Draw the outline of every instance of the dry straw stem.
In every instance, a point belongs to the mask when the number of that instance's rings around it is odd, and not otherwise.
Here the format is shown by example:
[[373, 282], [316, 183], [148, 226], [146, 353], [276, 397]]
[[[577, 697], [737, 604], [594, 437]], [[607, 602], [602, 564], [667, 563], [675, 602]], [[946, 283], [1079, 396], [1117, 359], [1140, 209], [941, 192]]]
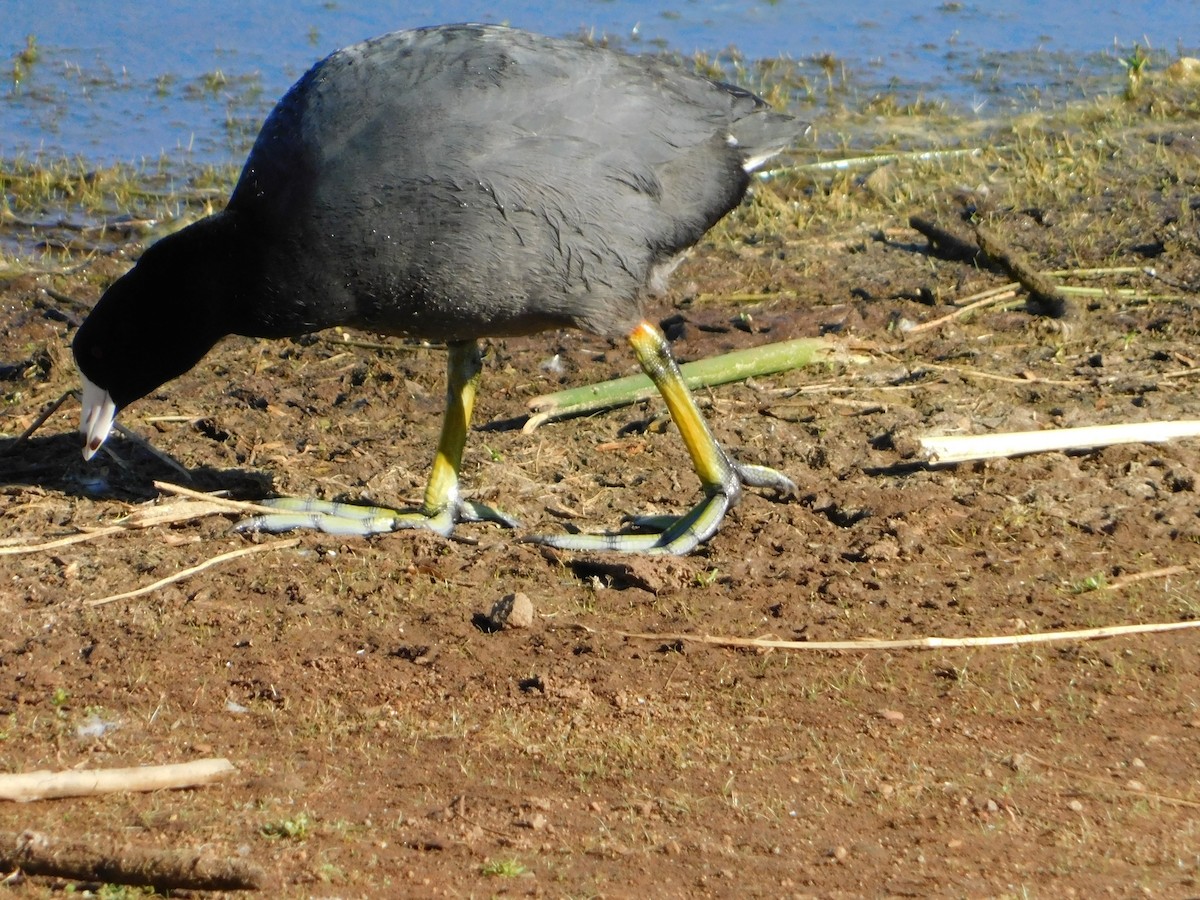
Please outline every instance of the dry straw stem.
[[42, 411], [30, 426], [1, 451], [0, 455], [5, 455], [12, 452], [15, 448], [24, 442], [46, 422], [68, 398], [79, 395], [74, 389], [64, 393], [55, 400], [48, 404], [46, 408]]
[[1146, 799], [1184, 808], [1200, 809], [1200, 802], [1151, 792], [1144, 789], [1115, 783], [1109, 777], [1047, 761], [1023, 751], [1016, 757], [1020, 760], [1036, 763], [1049, 770], [1065, 773], [1073, 777], [1088, 780], [1101, 785], [1105, 789], [1134, 795]]
[[224, 511], [248, 515], [263, 513], [273, 514], [279, 511], [271, 507], [251, 502], [234, 500], [215, 493], [205, 493], [168, 482], [153, 481], [154, 487], [163, 492], [178, 495], [199, 502], [207, 503]]
[[1107, 590], [1117, 590], [1139, 582], [1156, 578], [1171, 577], [1189, 572], [1189, 566], [1179, 565], [1143, 572], [1130, 574], [1117, 579], [1103, 586]]
[[[113, 426], [123, 437], [137, 444], [166, 465], [182, 475], [186, 479], [191, 480], [192, 476], [189, 470], [169, 455], [153, 446], [150, 442], [119, 422], [114, 422]], [[103, 448], [107, 455], [119, 462], [121, 461], [108, 444], [103, 444]]]
[[[946, 315], [907, 328], [904, 333], [906, 337], [925, 333], [979, 309], [1012, 300], [1021, 286], [1020, 282], [1013, 281], [975, 294], [958, 301], [961, 305]], [[1057, 285], [1056, 289], [1060, 294], [1087, 296], [1114, 296], [1149, 302], [1157, 300], [1166, 302], [1184, 298], [1173, 295], [1151, 294], [1137, 289]], [[1091, 277], [1110, 274], [1147, 274], [1144, 267], [1126, 266], [1116, 267], [1053, 270], [1041, 274], [1052, 277]]]
[[347, 332], [341, 331], [334, 337], [325, 337], [321, 339], [323, 343], [329, 346], [343, 348], [347, 347], [389, 353], [415, 353], [421, 351], [443, 349], [440, 345], [433, 344], [423, 341], [416, 343], [383, 343], [356, 338]]
[[1072, 631], [1047, 632], [1031, 634], [951, 638], [931, 637], [891, 640], [821, 641], [791, 641], [763, 638], [745, 638], [702, 635], [616, 632], [619, 636], [632, 639], [673, 642], [685, 641], [730, 647], [847, 652], [867, 652], [881, 650], [912, 649], [936, 649], [1005, 646], [1100, 639], [1124, 635], [1166, 632], [1200, 627], [1199, 621], [1193, 621], [1112, 626]]
[[215, 566], [251, 554], [294, 547], [300, 543], [297, 538], [284, 541], [256, 545], [218, 555], [202, 563], [166, 577], [144, 587], [98, 599], [84, 601], [85, 606], [94, 607], [144, 595], [170, 584], [183, 580]]
[[951, 372], [964, 377], [970, 377], [1016, 384], [1045, 384], [1067, 386], [1079, 386], [1088, 383], [1082, 380], [1069, 380], [1044, 378], [1028, 374], [1024, 374], [1020, 376], [1009, 376], [958, 366], [952, 366], [929, 363], [923, 363], [917, 368], [943, 372]]
[[166, 504], [151, 503], [137, 508], [119, 524], [88, 530], [37, 544], [18, 544], [19, 539], [0, 539], [0, 556], [15, 555], [51, 550], [128, 531], [174, 524], [214, 515], [234, 512], [245, 515], [277, 512], [272, 508], [248, 502], [237, 501], [211, 494], [207, 494], [165, 482], [154, 482], [155, 487], [162, 491], [190, 498], [186, 501]]
[[200, 851], [168, 851], [115, 844], [109, 839], [103, 839], [104, 849], [85, 843], [56, 840], [38, 832], [26, 831], [19, 834], [0, 832], [0, 865], [6, 872], [21, 871], [28, 875], [44, 876], [77, 881], [153, 887], [157, 890], [222, 891], [260, 889], [267, 885], [267, 877], [259, 867], [240, 859], [223, 859]]
[[55, 549], [127, 531], [126, 527], [118, 525], [90, 530], [37, 544], [16, 544], [0, 547], [0, 556], [17, 555]]
[[1200, 420], [1180, 420], [1137, 423], [1002, 433], [987, 435], [939, 435], [920, 438], [921, 450], [932, 464], [954, 463], [1053, 451], [1090, 449], [1124, 443], [1157, 443], [1179, 438], [1200, 436]]
[[[903, 153], [886, 153], [792, 165], [779, 167], [758, 173], [759, 180], [765, 180], [787, 174], [805, 172], [841, 171], [870, 166], [880, 166], [902, 161], [930, 162], [965, 157], [977, 157], [983, 154], [982, 148], [961, 148], [941, 150], [915, 151]], [[997, 153], [1007, 149], [1002, 147], [990, 148]]]
[[142, 792], [190, 787], [211, 783], [238, 771], [227, 758], [209, 758], [185, 763], [110, 769], [52, 771], [48, 770], [0, 775], [0, 800], [19, 802], [123, 792]]
[[978, 309], [1008, 300], [1015, 297], [1018, 285], [1015, 281], [986, 291], [967, 299], [965, 305], [944, 316], [911, 327], [904, 332], [906, 336], [917, 334], [931, 330]]

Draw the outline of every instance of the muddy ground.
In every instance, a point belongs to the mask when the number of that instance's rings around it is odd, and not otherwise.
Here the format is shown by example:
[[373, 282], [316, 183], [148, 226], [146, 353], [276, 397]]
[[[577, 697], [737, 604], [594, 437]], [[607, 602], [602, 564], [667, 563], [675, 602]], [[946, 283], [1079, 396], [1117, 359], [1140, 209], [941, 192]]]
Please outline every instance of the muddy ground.
[[[687, 558], [632, 561], [546, 552], [493, 525], [464, 525], [457, 541], [412, 532], [361, 540], [302, 534], [298, 545], [237, 558], [134, 598], [90, 606], [237, 549], [284, 542], [230, 532], [237, 515], [213, 515], [0, 557], [0, 770], [140, 766], [225, 756], [237, 774], [203, 789], [0, 805], [0, 832], [33, 829], [107, 850], [193, 850], [262, 867], [272, 896], [1200, 896], [1200, 661], [1195, 630], [998, 647], [825, 651], [706, 645], [677, 635], [815, 641], [1016, 635], [1198, 618], [1200, 442], [1193, 439], [930, 468], [916, 452], [920, 436], [1200, 418], [1200, 270], [1196, 222], [1200, 151], [1191, 87], [1162, 97], [1107, 100], [946, 143], [986, 148], [971, 156], [878, 163], [834, 173], [801, 169], [767, 183], [676, 273], [672, 293], [650, 305], [684, 360], [793, 337], [825, 335], [860, 358], [698, 392], [719, 438], [739, 459], [779, 467], [800, 484], [801, 499], [787, 504], [751, 491], [710, 544]], [[76, 380], [67, 347], [80, 317], [147, 241], [61, 227], [71, 188], [21, 209], [13, 187], [30, 173], [12, 170], [6, 230], [37, 251], [8, 257], [0, 287], [4, 405], [0, 501], [7, 545], [34, 545], [120, 522], [146, 504], [178, 504], [155, 479], [251, 500], [278, 493], [409, 503], [419, 499], [439, 426], [445, 351], [389, 341], [387, 350], [348, 346], [335, 334], [302, 341], [227, 340], [196, 369], [128, 410], [122, 421], [188, 470], [191, 480], [127, 439], [84, 465], [71, 400], [25, 442], [12, 440]], [[463, 473], [467, 492], [521, 518], [527, 532], [615, 528], [628, 513], [679, 511], [696, 498], [695, 477], [658, 401], [521, 433], [525, 404], [537, 394], [632, 372], [629, 350], [583, 334], [492, 342]], [[955, 259], [908, 226], [914, 213], [970, 236], [967, 211], [1044, 270], [1074, 270], [1058, 282], [1098, 290], [1072, 296], [1062, 319], [1029, 308], [1025, 291], [916, 332], [1009, 277], [985, 258]], [[531, 627], [492, 631], [481, 616], [512, 591], [531, 598]], [[6, 889], [15, 897], [49, 896], [80, 882], [35, 876]], [[943, 127], [904, 116], [896, 133]]]

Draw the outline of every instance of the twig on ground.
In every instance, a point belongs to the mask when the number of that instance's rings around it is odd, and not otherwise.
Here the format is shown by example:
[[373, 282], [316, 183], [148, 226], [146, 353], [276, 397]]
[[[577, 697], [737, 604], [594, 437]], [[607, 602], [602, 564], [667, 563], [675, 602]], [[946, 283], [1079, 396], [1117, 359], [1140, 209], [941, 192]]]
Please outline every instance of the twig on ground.
[[1094, 287], [1082, 286], [1059, 285], [1057, 289], [1060, 293], [1069, 296], [1100, 297], [1114, 297], [1146, 304], [1156, 302], [1185, 302], [1194, 301], [1194, 297], [1183, 295], [1152, 293], [1143, 290], [1131, 288]]
[[[902, 649], [938, 649], [1017, 645], [1090, 640], [1126, 635], [1166, 632], [1200, 627], [1200, 620], [1178, 622], [1112, 626], [1070, 631], [1044, 632], [1031, 634], [951, 638], [931, 637], [889, 640], [815, 641], [792, 641], [764, 638], [746, 638], [674, 633], [650, 633], [614, 632], [618, 637], [669, 642], [687, 641], [721, 646], [772, 649], [859, 652]], [[578, 625], [593, 634], [594, 629]]]
[[794, 291], [780, 290], [778, 291], [756, 292], [722, 292], [718, 293], [702, 292], [696, 295], [693, 302], [697, 305], [716, 303], [729, 303], [736, 304], [741, 303], [756, 304], [773, 301], [795, 300], [799, 295]]
[[1200, 375], [1200, 367], [1192, 368], [1165, 373], [1159, 377], [1164, 381], [1179, 378]]
[[1052, 277], [1091, 277], [1103, 275], [1134, 274], [1141, 274], [1153, 278], [1153, 270], [1143, 266], [1114, 266], [1112, 267], [1089, 267], [1068, 269], [1048, 270], [1042, 274]]
[[907, 328], [905, 336], [920, 334], [937, 328], [976, 309], [1008, 300], [1014, 296], [1018, 288], [1023, 287], [1054, 316], [1060, 316], [1066, 311], [1066, 296], [1116, 296], [1145, 301], [1174, 301], [1188, 298], [1166, 295], [1149, 294], [1133, 288], [1111, 288], [1058, 285], [1051, 279], [1059, 277], [1083, 277], [1118, 274], [1143, 274], [1153, 277], [1153, 270], [1134, 266], [1079, 268], [1038, 272], [1026, 258], [1000, 240], [994, 233], [982, 226], [975, 225], [977, 247], [964, 236], [949, 230], [928, 218], [912, 215], [909, 225], [929, 239], [931, 247], [941, 258], [978, 263], [987, 261], [1011, 275], [1016, 281], [980, 292], [959, 302], [964, 304], [945, 316]]
[[189, 470], [166, 453], [157, 449], [147, 440], [125, 426], [118, 422], [114, 422], [113, 426], [123, 437], [137, 444], [169, 467], [180, 473], [188, 480], [192, 480], [193, 476]]
[[20, 538], [13, 539], [7, 538], [0, 539], [0, 556], [15, 555], [45, 551], [105, 537], [118, 533], [179, 523], [209, 516], [235, 512], [245, 515], [278, 512], [272, 508], [264, 505], [233, 500], [192, 490], [164, 482], [153, 482], [158, 489], [189, 498], [185, 501], [165, 504], [147, 504], [137, 507], [119, 524], [85, 531], [35, 544], [19, 544]]
[[[184, 499], [161, 504], [155, 503], [148, 503], [138, 507], [122, 521], [122, 525], [128, 530], [153, 528], [168, 525], [172, 525], [216, 515], [222, 515], [231, 512], [228, 504], [221, 502], [218, 498], [213, 500], [200, 499], [196, 500]], [[267, 512], [270, 508], [247, 503], [245, 509], [260, 513]]]
[[19, 869], [29, 875], [46, 876], [92, 882], [155, 887], [159, 889], [194, 890], [236, 890], [259, 889], [266, 886], [267, 878], [261, 868], [242, 860], [221, 858], [204, 852], [151, 850], [126, 845], [122, 846], [106, 841], [107, 848], [103, 850], [89, 844], [56, 840], [33, 830], [20, 833], [0, 833], [0, 868], [7, 870]]
[[185, 763], [124, 768], [58, 771], [44, 770], [15, 774], [0, 774], [0, 800], [19, 802], [123, 792], [142, 792], [190, 787], [211, 783], [237, 771], [227, 758], [197, 760]]
[[928, 436], [920, 439], [921, 450], [932, 464], [943, 464], [1021, 455], [1039, 452], [1092, 449], [1110, 445], [1130, 443], [1157, 443], [1178, 438], [1200, 436], [1200, 420], [1181, 420], [1080, 427], [982, 435], [946, 435]]
[[994, 262], [1005, 270], [1028, 291], [1033, 301], [1041, 306], [1048, 315], [1058, 317], [1065, 315], [1069, 307], [1068, 301], [1052, 279], [1039, 272], [1025, 256], [1002, 240], [999, 236], [980, 223], [975, 223], [974, 228], [976, 239], [981, 250]]
[[1135, 583], [1156, 578], [1167, 578], [1177, 575], [1182, 575], [1190, 570], [1188, 566], [1178, 565], [1124, 576], [1104, 585], [1102, 589], [1115, 590], [1121, 589]]
[[349, 347], [387, 353], [413, 353], [421, 351], [444, 349], [442, 345], [423, 341], [419, 343], [386, 343], [369, 341], [352, 337], [348, 332], [339, 331], [336, 337], [321, 337], [320, 341], [328, 346], [342, 348]]
[[959, 366], [953, 366], [929, 363], [921, 363], [916, 370], [927, 369], [942, 372], [952, 372], [965, 377], [973, 377], [1016, 384], [1048, 384], [1064, 386], [1081, 386], [1089, 383], [1079, 379], [1072, 380], [1050, 379], [1032, 375], [1010, 376]]
[[[94, 301], [90, 302], [84, 301], [48, 286], [43, 286], [42, 290], [46, 295], [60, 303], [70, 306], [82, 313], [89, 313], [94, 306]], [[73, 267], [76, 269], [82, 268], [82, 266], [91, 262], [91, 260], [86, 260], [85, 263]]]
[[262, 504], [246, 501], [240, 501], [221, 496], [216, 493], [205, 493], [168, 482], [154, 481], [153, 485], [158, 490], [222, 508], [227, 511], [236, 512], [249, 515], [262, 513], [271, 514], [279, 513], [277, 509]]
[[948, 322], [961, 317], [974, 310], [1008, 300], [1015, 296], [1018, 285], [1014, 283], [1010, 283], [985, 292], [976, 300], [958, 308], [946, 315], [914, 326], [905, 330], [905, 336], [915, 335], [939, 327]]
[[38, 416], [30, 426], [9, 444], [0, 451], [0, 455], [5, 455], [12, 452], [15, 448], [24, 442], [44, 424], [55, 411], [70, 397], [77, 396], [77, 391], [69, 390], [50, 403]]
[[284, 541], [260, 544], [221, 554], [197, 565], [181, 571], [138, 589], [102, 598], [84, 601], [84, 606], [95, 607], [147, 594], [167, 585], [186, 579], [198, 573], [225, 562], [248, 555], [266, 551], [287, 549], [301, 543], [297, 538]]
[[1046, 761], [1028, 752], [1020, 752], [1019, 758], [1035, 763], [1051, 770], [1065, 773], [1069, 775], [1098, 783], [1107, 788], [1176, 806], [1195, 809], [1200, 809], [1200, 802], [1159, 794], [1140, 788], [1114, 783], [1109, 777], [1095, 774], [1091, 772]]
[[17, 555], [54, 549], [103, 537], [128, 530], [123, 526], [109, 526], [106, 527], [67, 536], [39, 544], [17, 544], [0, 547], [0, 556]]

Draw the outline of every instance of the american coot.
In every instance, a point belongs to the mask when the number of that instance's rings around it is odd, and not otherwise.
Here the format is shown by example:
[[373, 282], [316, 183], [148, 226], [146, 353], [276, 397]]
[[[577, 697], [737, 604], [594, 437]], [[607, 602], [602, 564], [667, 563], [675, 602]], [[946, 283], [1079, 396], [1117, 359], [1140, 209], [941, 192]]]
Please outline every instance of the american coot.
[[146, 250], [134, 268], [110, 286], [76, 335], [72, 349], [83, 381], [84, 458], [98, 451], [119, 410], [193, 367], [222, 336], [291, 337], [338, 325], [447, 342], [449, 352], [446, 414], [422, 508], [403, 511], [284, 498], [268, 501], [279, 510], [239, 526], [274, 531], [310, 526], [334, 534], [370, 534], [420, 526], [448, 535], [459, 521], [516, 522], [459, 494], [458, 475], [481, 367], [477, 340], [571, 326], [608, 337], [625, 336], [661, 393], [686, 445], [706, 495], [693, 510], [649, 534], [539, 536], [532, 539], [561, 548], [687, 553], [712, 535], [747, 484], [793, 497], [796, 485], [776, 470], [733, 462], [718, 445], [684, 384], [662, 332], [641, 316], [640, 299], [663, 282], [685, 251], [744, 197], [751, 170], [804, 134], [808, 125], [776, 112], [747, 90], [701, 78], [667, 62], [495, 26], [453, 25], [395, 32], [337, 51], [304, 74], [267, 117], [225, 210], [165, 237]]

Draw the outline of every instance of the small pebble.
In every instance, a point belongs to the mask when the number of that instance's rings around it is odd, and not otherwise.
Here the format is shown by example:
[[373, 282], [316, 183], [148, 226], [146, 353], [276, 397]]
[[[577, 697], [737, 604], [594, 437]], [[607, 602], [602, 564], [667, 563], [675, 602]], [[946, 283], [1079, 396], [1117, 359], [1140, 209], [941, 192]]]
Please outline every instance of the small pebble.
[[548, 821], [546, 817], [540, 813], [535, 813], [519, 824], [533, 830], [541, 830], [547, 827]]
[[507, 595], [495, 603], [488, 617], [493, 626], [499, 629], [523, 629], [531, 627], [534, 615], [532, 603], [529, 597], [521, 592]]
[[1082, 812], [1084, 805], [1079, 799], [1072, 799], [1067, 805], [1070, 810], [1076, 812]]

